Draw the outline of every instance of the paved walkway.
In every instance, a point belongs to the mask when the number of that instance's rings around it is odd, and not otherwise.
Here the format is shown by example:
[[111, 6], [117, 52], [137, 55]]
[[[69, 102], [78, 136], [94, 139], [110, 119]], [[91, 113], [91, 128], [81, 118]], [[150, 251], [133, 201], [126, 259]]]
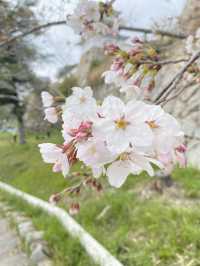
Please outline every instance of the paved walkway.
[[27, 256], [21, 251], [20, 247], [20, 243], [16, 233], [9, 227], [8, 221], [4, 218], [0, 218], [0, 266], [27, 266], [29, 265]]

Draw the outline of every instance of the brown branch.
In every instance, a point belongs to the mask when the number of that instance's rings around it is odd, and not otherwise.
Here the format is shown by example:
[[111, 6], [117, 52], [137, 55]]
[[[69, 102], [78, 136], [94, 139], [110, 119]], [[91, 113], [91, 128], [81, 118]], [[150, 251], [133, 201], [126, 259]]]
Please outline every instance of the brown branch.
[[200, 141], [200, 137], [195, 136], [185, 135], [185, 138], [191, 140], [195, 140]]
[[[8, 38], [6, 41], [0, 43], [0, 48], [5, 46], [16, 41], [25, 37], [29, 35], [40, 31], [40, 30], [49, 28], [53, 26], [66, 25], [66, 21], [64, 20], [60, 21], [57, 21], [51, 22], [35, 27], [34, 28], [30, 30], [19, 34], [13, 37]], [[159, 30], [158, 30], [155, 32], [154, 30], [136, 27], [134, 27], [120, 26], [120, 30], [123, 30], [137, 32], [143, 32], [147, 34], [157, 34], [165, 36], [167, 36], [180, 39], [184, 39], [188, 36], [187, 35], [181, 34], [177, 34], [170, 32]]]
[[38, 32], [43, 29], [46, 29], [53, 26], [57, 26], [66, 24], [66, 21], [53, 21], [55, 22], [50, 22], [46, 24], [43, 24], [39, 26], [35, 27], [30, 30], [19, 34], [6, 40], [6, 41], [0, 43], [0, 48], [5, 46], [9, 44], [25, 37], [34, 33]]
[[137, 32], [142, 32], [148, 34], [156, 34], [164, 36], [166, 36], [174, 38], [183, 39], [187, 38], [188, 35], [181, 33], [177, 34], [175, 33], [162, 30], [155, 30], [143, 28], [137, 27], [120, 26], [120, 30], [123, 30]]
[[148, 60], [150, 61], [142, 60], [140, 60], [139, 63], [144, 64], [160, 65], [176, 64], [183, 62], [188, 62], [188, 59], [185, 58], [184, 60], [184, 58], [182, 59], [173, 60], [153, 61]]
[[163, 101], [162, 97], [164, 96], [165, 98], [165, 100], [176, 87], [180, 81], [182, 79], [183, 75], [187, 70], [200, 56], [200, 51], [199, 51], [195, 53], [185, 65], [171, 80], [167, 85], [160, 93], [156, 98], [154, 102], [157, 104], [159, 104]]
[[191, 82], [190, 83], [186, 85], [182, 88], [174, 95], [167, 99], [168, 98], [166, 98], [162, 100], [160, 100], [159, 104], [165, 105], [165, 104], [181, 95], [182, 94], [184, 90], [193, 85], [195, 85], [195, 82], [193, 81]]

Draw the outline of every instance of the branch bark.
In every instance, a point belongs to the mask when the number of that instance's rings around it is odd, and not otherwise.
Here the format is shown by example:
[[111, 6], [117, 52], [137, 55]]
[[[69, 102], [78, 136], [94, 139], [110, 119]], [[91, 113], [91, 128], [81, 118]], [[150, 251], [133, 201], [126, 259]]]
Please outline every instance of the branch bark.
[[[19, 34], [13, 37], [11, 37], [5, 41], [0, 43], [0, 48], [12, 43], [31, 34], [38, 32], [43, 29], [45, 29], [49, 28], [53, 26], [66, 25], [66, 21], [64, 20], [60, 21], [55, 21], [40, 25], [41, 26], [34, 27], [34, 28], [30, 30]], [[173, 38], [184, 39], [188, 36], [187, 35], [180, 33], [178, 34], [171, 32], [159, 30], [156, 31], [151, 29], [136, 27], [134, 27], [120, 26], [120, 30], [130, 31], [135, 32], [142, 32], [148, 34], [156, 34], [164, 36], [172, 37]]]
[[184, 62], [188, 62], [188, 59], [184, 58], [183, 59], [171, 60], [156, 61], [152, 61], [140, 60], [139, 63], [144, 64], [160, 65], [176, 64]]
[[175, 33], [162, 30], [154, 30], [145, 28], [137, 27], [120, 26], [120, 30], [123, 30], [137, 32], [142, 32], [148, 34], [156, 34], [164, 36], [166, 36], [174, 38], [183, 39], [187, 38], [187, 35], [182, 33]]
[[164, 101], [163, 100], [162, 98], [163, 96], [165, 100], [166, 99], [176, 87], [180, 81], [182, 79], [183, 75], [192, 64], [198, 59], [199, 59], [200, 55], [200, 51], [197, 51], [190, 59], [185, 65], [171, 80], [167, 85], [160, 93], [156, 98], [154, 102], [157, 104], [159, 104]]
[[66, 21], [53, 21], [55, 22], [51, 22], [44, 24], [41, 25], [33, 28], [30, 30], [19, 34], [6, 40], [6, 41], [0, 43], [0, 48], [5, 46], [20, 39], [32, 34], [40, 31], [40, 30], [49, 28], [53, 26], [57, 26], [66, 24]]

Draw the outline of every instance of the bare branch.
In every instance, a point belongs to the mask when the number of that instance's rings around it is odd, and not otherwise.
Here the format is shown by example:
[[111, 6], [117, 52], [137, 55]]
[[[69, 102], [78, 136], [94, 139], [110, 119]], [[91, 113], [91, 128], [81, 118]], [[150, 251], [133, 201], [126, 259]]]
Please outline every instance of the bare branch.
[[[5, 41], [0, 43], [0, 48], [5, 46], [16, 41], [29, 35], [40, 31], [40, 30], [49, 28], [53, 26], [66, 25], [66, 21], [64, 20], [60, 21], [57, 21], [51, 22], [35, 27], [34, 28], [30, 30], [19, 34], [13, 37], [9, 38]], [[123, 30], [137, 32], [143, 32], [147, 34], [156, 34], [164, 36], [168, 36], [173, 38], [184, 39], [188, 36], [187, 35], [181, 34], [177, 34], [170, 32], [159, 30], [155, 31], [150, 29], [135, 27], [120, 26], [120, 30]]]
[[144, 28], [136, 27], [120, 26], [120, 30], [123, 30], [137, 32], [142, 32], [148, 34], [156, 34], [164, 36], [166, 36], [174, 38], [183, 39], [187, 38], [187, 35], [182, 33], [177, 34], [175, 33], [161, 30], [157, 29], [159, 30], [155, 30]]
[[191, 140], [195, 140], [200, 141], [200, 137], [195, 136], [185, 135], [185, 138]]
[[144, 64], [160, 65], [176, 64], [183, 62], [188, 62], [188, 59], [184, 58], [183, 59], [171, 60], [156, 61], [152, 61], [140, 60], [139, 63]]
[[164, 98], [164, 99], [159, 101], [159, 104], [165, 105], [165, 104], [181, 95], [185, 89], [186, 89], [191, 86], [197, 84], [193, 81], [191, 82], [190, 83], [186, 85], [182, 88], [175, 94], [169, 98]]
[[56, 21], [45, 24], [43, 24], [39, 26], [35, 27], [29, 31], [24, 32], [17, 35], [8, 39], [5, 41], [0, 43], [0, 48], [5, 46], [9, 44], [25, 37], [32, 34], [40, 31], [40, 30], [49, 28], [53, 26], [57, 26], [66, 24], [66, 23], [65, 19], [64, 21]]
[[159, 104], [163, 101], [162, 97], [164, 96], [165, 98], [165, 100], [170, 94], [176, 87], [180, 81], [182, 79], [183, 75], [187, 70], [200, 56], [200, 51], [197, 51], [190, 59], [185, 65], [171, 80], [167, 85], [160, 93], [156, 98], [154, 102], [157, 104]]

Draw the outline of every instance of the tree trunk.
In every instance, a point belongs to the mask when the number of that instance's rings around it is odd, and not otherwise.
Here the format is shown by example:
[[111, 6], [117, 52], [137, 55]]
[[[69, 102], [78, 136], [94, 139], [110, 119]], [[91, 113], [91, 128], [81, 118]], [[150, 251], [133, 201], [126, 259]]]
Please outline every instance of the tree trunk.
[[24, 144], [26, 143], [25, 136], [25, 129], [24, 125], [23, 116], [19, 116], [17, 117], [18, 123], [18, 134], [19, 144]]
[[18, 136], [19, 144], [24, 144], [26, 143], [25, 136], [25, 131], [24, 120], [23, 118], [25, 109], [24, 106], [16, 105], [13, 111], [14, 114], [16, 115], [18, 127]]

